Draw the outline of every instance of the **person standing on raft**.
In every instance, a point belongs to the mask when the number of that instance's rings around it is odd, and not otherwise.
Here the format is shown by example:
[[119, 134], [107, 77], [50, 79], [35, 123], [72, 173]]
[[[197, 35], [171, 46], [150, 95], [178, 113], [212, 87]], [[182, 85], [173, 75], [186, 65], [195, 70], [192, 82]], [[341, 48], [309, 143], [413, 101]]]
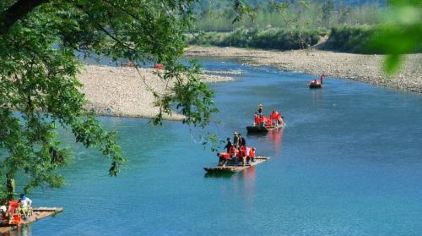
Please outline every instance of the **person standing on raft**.
[[258, 111], [257, 109], [258, 115], [263, 115], [263, 105], [261, 104], [258, 105]]

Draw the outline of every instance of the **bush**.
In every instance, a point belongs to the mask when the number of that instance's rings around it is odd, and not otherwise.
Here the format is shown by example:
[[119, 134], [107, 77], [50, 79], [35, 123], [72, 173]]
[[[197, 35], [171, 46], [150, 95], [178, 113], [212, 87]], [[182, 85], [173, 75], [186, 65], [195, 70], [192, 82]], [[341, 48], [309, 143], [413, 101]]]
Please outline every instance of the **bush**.
[[323, 49], [346, 52], [367, 54], [382, 53], [382, 51], [371, 46], [371, 38], [376, 34], [376, 29], [371, 26], [364, 25], [360, 26], [345, 26], [333, 28], [330, 33], [329, 38], [325, 44]]
[[241, 28], [229, 33], [221, 33], [211, 32], [205, 33], [194, 39], [187, 40], [189, 44], [211, 45], [220, 46], [249, 47], [253, 48], [270, 49], [286, 50], [307, 48], [316, 44], [320, 37], [321, 32], [314, 30], [315, 31], [305, 30], [294, 30], [290, 31], [283, 29], [275, 28], [271, 28], [260, 31], [256, 29], [251, 29]]

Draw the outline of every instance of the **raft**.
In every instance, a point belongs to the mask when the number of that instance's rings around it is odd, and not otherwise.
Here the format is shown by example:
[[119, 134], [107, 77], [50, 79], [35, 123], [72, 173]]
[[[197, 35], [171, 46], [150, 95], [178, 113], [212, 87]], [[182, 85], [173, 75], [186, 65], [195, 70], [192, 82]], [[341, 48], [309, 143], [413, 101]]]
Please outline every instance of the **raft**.
[[243, 170], [247, 169], [251, 167], [262, 163], [270, 159], [271, 158], [267, 157], [257, 156], [259, 157], [255, 157], [255, 161], [254, 162], [250, 162], [244, 166], [240, 163], [232, 164], [228, 164], [224, 166], [208, 167], [204, 167], [204, 170], [208, 173], [223, 173], [227, 172], [232, 173], [239, 172]]
[[309, 86], [310, 89], [322, 88], [322, 84], [314, 83], [310, 83]]
[[63, 208], [51, 207], [39, 207], [37, 208], [33, 208], [33, 212], [31, 216], [27, 219], [26, 220], [22, 219], [20, 224], [11, 224], [0, 222], [0, 234], [4, 234], [10, 231], [19, 226], [33, 223], [34, 222], [47, 217], [53, 216], [63, 211]]
[[284, 127], [284, 125], [279, 125], [275, 126], [268, 126], [270, 127], [262, 126], [247, 126], [246, 128], [248, 133], [266, 133], [272, 130], [280, 129]]

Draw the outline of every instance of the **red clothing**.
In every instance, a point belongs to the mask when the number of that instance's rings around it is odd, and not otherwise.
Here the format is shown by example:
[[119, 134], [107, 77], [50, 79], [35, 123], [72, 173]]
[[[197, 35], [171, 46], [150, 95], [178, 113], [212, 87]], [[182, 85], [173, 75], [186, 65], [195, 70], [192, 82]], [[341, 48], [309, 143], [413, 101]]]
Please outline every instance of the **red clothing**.
[[246, 155], [246, 146], [242, 146], [240, 149], [241, 157], [247, 156]]
[[259, 125], [260, 124], [260, 120], [259, 116], [255, 115], [254, 120], [255, 125]]
[[274, 120], [278, 119], [278, 117], [280, 114], [276, 111], [274, 111], [272, 112], [270, 117], [272, 117], [270, 118]]
[[219, 157], [222, 159], [228, 160], [232, 157], [231, 156], [229, 153], [223, 152], [224, 153], [220, 153]]
[[236, 156], [237, 152], [237, 150], [235, 146], [233, 145], [230, 147], [230, 151], [229, 152], [231, 156]]
[[256, 157], [255, 156], [255, 150], [254, 149], [250, 149], [248, 156], [252, 158]]

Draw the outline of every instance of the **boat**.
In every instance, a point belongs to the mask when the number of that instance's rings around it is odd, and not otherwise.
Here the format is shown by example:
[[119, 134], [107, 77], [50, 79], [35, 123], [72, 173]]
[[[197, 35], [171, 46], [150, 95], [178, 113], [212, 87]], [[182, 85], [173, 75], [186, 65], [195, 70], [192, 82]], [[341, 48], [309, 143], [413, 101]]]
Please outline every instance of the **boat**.
[[315, 79], [309, 82], [309, 85], [308, 85], [310, 89], [322, 88], [323, 80], [325, 76], [323, 74], [322, 76], [321, 74], [320, 79]]
[[266, 133], [272, 130], [275, 130], [280, 129], [284, 127], [284, 124], [278, 124], [280, 125], [265, 126], [259, 125], [247, 126], [246, 128], [248, 133]]
[[309, 88], [312, 89], [318, 88], [322, 88], [322, 84], [318, 82], [315, 80], [316, 81], [311, 81], [309, 84]]
[[256, 156], [254, 162], [249, 162], [249, 164], [242, 165], [240, 162], [232, 163], [227, 164], [223, 166], [209, 167], [204, 167], [204, 170], [208, 173], [234, 173], [239, 172], [243, 170], [247, 169], [251, 167], [262, 163], [270, 159], [270, 157]]
[[37, 208], [32, 208], [32, 215], [30, 216], [26, 219], [12, 220], [12, 223], [0, 221], [0, 234], [2, 235], [7, 233], [14, 229], [23, 225], [26, 225], [47, 217], [53, 216], [63, 211], [63, 208], [53, 207], [39, 207]]

